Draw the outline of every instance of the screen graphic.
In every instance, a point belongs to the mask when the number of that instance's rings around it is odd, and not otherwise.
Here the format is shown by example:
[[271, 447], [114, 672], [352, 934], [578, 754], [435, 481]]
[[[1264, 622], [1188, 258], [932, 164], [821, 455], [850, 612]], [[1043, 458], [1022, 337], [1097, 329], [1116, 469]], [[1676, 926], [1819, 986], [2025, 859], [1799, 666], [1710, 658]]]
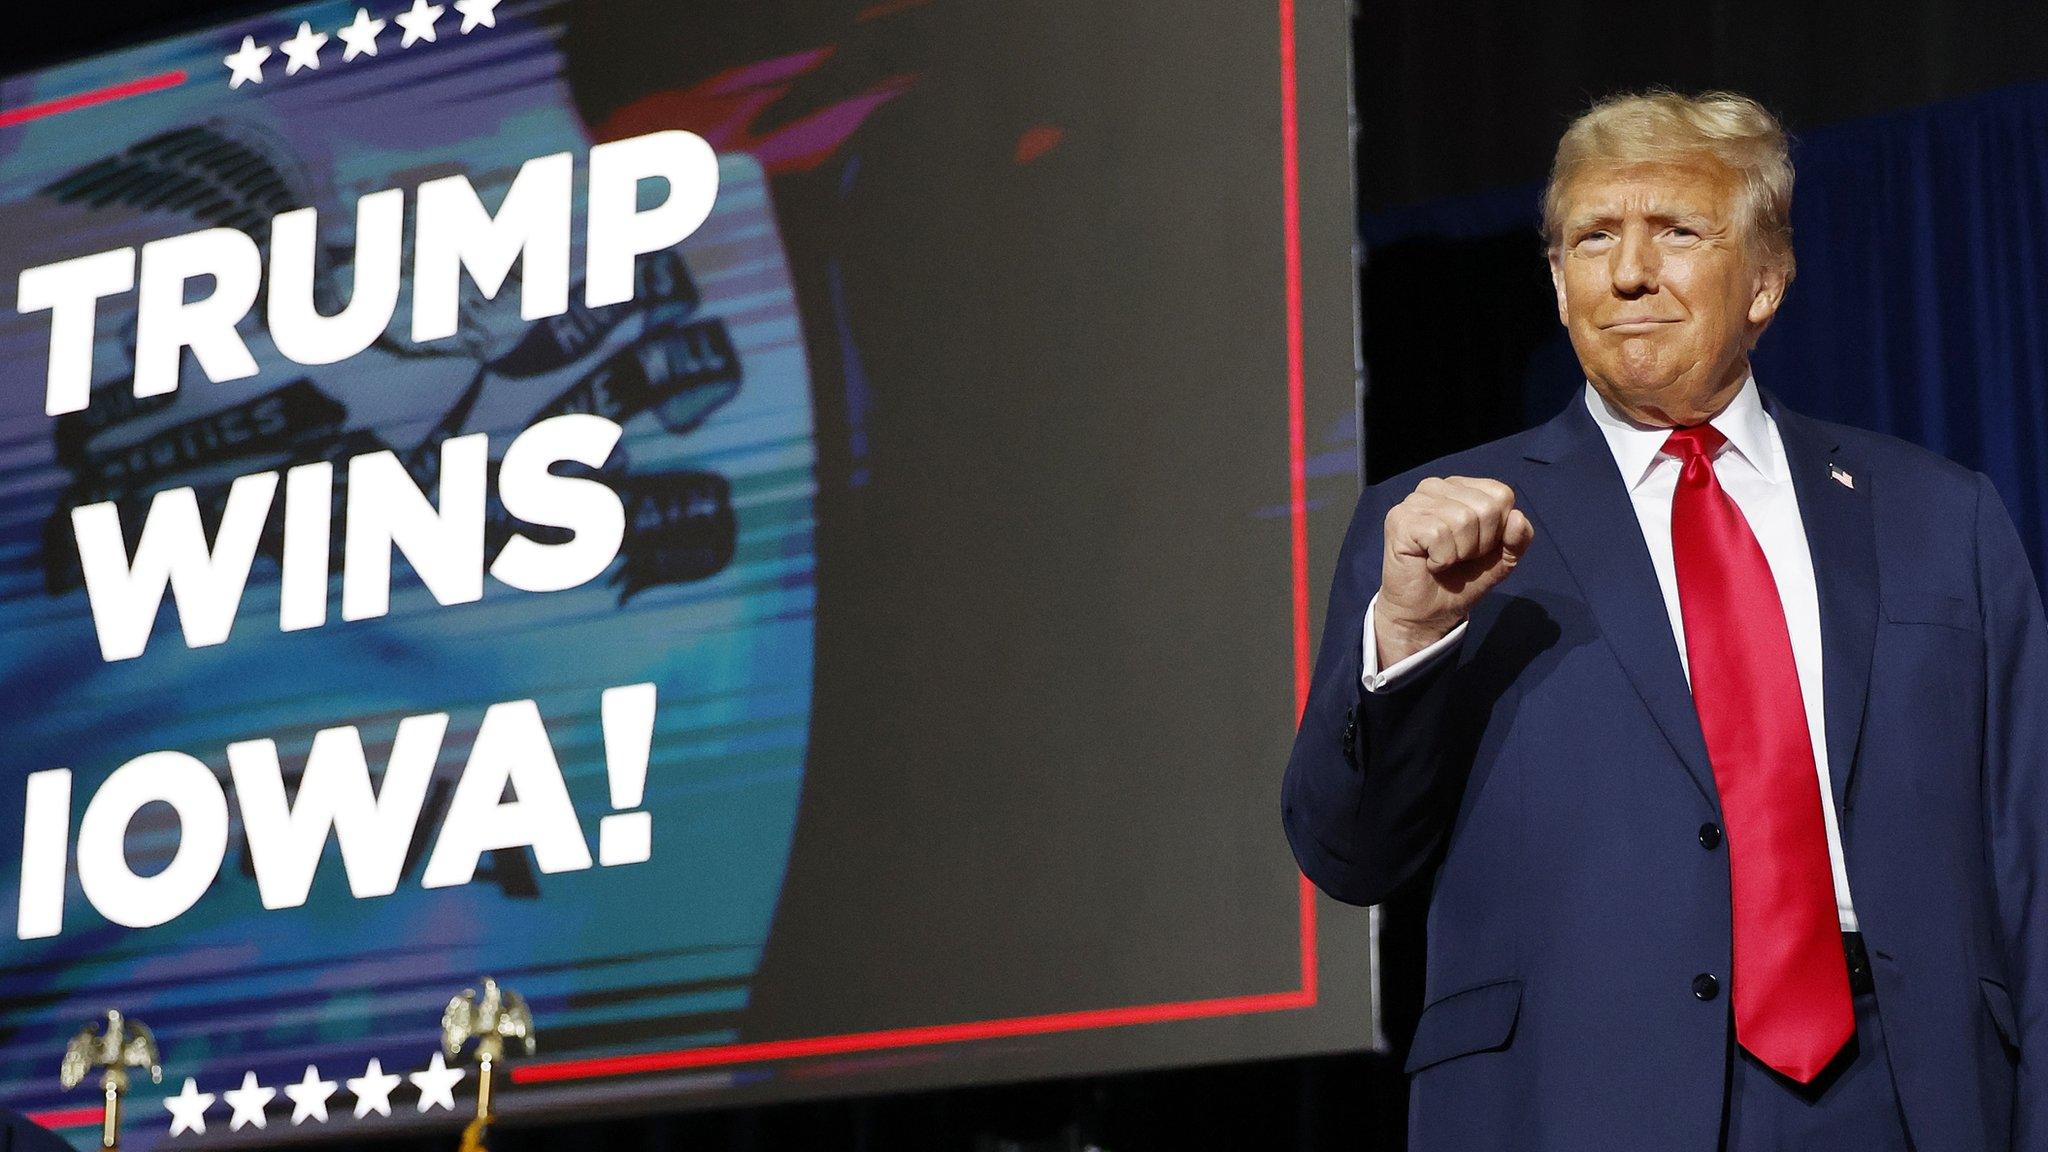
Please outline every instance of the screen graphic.
[[[1342, 178], [1342, 122], [1294, 106], [1303, 68], [1343, 72], [1299, 45], [1292, 6], [1139, 37], [1085, 3], [998, 14], [952, 0], [791, 6], [419, 0], [410, 7], [313, 4], [0, 82], [0, 718], [0, 908], [15, 931], [0, 968], [0, 1100], [90, 1143], [96, 1099], [57, 1086], [58, 1056], [80, 1026], [116, 1008], [153, 1028], [166, 1076], [131, 1093], [129, 1145], [147, 1150], [461, 1123], [473, 1105], [474, 1073], [434, 1055], [448, 998], [490, 976], [529, 1003], [540, 1040], [498, 1101], [509, 1120], [571, 1107], [652, 1108], [1356, 1046], [1371, 1040], [1362, 920], [1322, 928], [1278, 833], [1277, 791], [1305, 646], [1307, 544], [1334, 549], [1353, 476], [1348, 343], [1304, 359], [1301, 335], [1349, 323], [1348, 221], [1337, 197], [1300, 191], [1302, 170]], [[1148, 91], [1106, 85], [1134, 59], [1186, 61]]]

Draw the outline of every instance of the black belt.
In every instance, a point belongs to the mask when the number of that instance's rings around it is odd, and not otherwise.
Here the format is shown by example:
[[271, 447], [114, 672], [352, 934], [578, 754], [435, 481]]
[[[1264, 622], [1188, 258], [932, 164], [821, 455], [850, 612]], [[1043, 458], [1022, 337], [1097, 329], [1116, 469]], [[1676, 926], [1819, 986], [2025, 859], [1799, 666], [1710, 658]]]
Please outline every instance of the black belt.
[[1873, 993], [1874, 987], [1870, 961], [1863, 937], [1860, 932], [1845, 932], [1841, 934], [1848, 971], [1849, 984], [1852, 995], [1865, 995]]

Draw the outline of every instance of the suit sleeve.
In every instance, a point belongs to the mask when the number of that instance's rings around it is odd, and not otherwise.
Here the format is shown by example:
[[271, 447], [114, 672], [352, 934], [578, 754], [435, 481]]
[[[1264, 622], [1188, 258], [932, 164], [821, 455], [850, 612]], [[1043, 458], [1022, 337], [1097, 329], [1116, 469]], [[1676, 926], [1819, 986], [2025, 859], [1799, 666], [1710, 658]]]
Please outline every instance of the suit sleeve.
[[1994, 487], [1979, 475], [1978, 576], [1986, 639], [1985, 787], [2000, 927], [2008, 952], [2021, 1051], [2013, 1149], [2048, 1152], [2048, 618], [2026, 554]]
[[1443, 768], [1440, 736], [1458, 660], [1452, 653], [1379, 692], [1365, 692], [1362, 677], [1364, 616], [1379, 583], [1386, 494], [1373, 487], [1361, 497], [1340, 553], [1312, 682], [1283, 782], [1283, 823], [1302, 872], [1334, 899], [1360, 905], [1380, 902], [1425, 873], [1454, 816], [1456, 795]]

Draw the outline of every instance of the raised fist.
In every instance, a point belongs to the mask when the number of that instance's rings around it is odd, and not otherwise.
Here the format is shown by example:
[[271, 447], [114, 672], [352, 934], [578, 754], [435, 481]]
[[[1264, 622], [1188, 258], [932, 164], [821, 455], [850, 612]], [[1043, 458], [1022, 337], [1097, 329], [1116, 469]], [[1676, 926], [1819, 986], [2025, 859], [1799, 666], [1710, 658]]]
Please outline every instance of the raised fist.
[[1389, 511], [1384, 526], [1383, 574], [1373, 622], [1382, 669], [1434, 643], [1465, 619], [1479, 599], [1508, 576], [1535, 537], [1533, 527], [1525, 513], [1515, 508], [1514, 490], [1498, 480], [1455, 476], [1424, 479], [1410, 495]]

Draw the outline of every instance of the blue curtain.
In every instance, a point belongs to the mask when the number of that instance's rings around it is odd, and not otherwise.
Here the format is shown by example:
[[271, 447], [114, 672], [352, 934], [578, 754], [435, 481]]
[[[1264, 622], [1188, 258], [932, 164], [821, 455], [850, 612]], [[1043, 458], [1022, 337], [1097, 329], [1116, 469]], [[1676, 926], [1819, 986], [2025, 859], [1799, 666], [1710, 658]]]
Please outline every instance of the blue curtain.
[[1799, 150], [1793, 226], [1801, 270], [1778, 322], [1758, 349], [1755, 368], [1791, 402], [1830, 418], [1899, 435], [1992, 476], [2029, 545], [2037, 573], [2047, 572], [2048, 546], [2048, 86], [2028, 86], [1813, 133]]
[[[1793, 217], [1799, 266], [1795, 287], [1754, 357], [1758, 379], [1803, 412], [1900, 436], [1991, 476], [2028, 544], [2036, 571], [2048, 578], [2048, 85], [2031, 85], [1808, 132], [1794, 144], [1798, 178]], [[1523, 188], [1367, 217], [1362, 229], [1367, 246], [1471, 239], [1536, 228], [1537, 189]], [[1532, 419], [1550, 414], [1577, 381], [1561, 329], [1555, 341], [1529, 357], [1524, 382]]]

